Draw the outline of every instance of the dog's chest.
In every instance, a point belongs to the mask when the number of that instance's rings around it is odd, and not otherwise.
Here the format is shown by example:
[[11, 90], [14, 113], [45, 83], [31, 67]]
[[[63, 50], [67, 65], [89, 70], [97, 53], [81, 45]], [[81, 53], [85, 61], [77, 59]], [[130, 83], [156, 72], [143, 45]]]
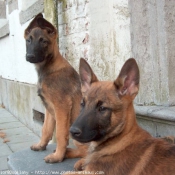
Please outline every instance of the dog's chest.
[[45, 107], [47, 108], [48, 104], [47, 103], [47, 97], [46, 99], [45, 94], [41, 83], [38, 82], [38, 86], [37, 84], [38, 90], [37, 91], [38, 95], [41, 99]]

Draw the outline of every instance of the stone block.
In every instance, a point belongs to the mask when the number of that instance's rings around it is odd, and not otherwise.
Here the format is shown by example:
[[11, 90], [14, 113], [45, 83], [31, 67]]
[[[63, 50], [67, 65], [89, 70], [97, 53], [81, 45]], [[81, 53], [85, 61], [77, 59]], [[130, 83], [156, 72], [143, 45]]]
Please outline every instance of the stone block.
[[137, 115], [146, 116], [150, 117], [151, 120], [151, 118], [154, 119], [160, 119], [162, 120], [175, 122], [175, 106], [169, 106], [171, 107], [163, 106], [141, 106], [135, 105], [134, 107]]
[[4, 19], [0, 19], [0, 38], [1, 38], [9, 34], [10, 30], [9, 32], [9, 25], [8, 20]]
[[36, 3], [32, 4], [29, 8], [24, 11], [21, 11], [19, 15], [21, 25], [22, 24], [23, 24], [34, 17], [35, 16], [39, 13], [42, 13], [44, 9], [44, 0], [38, 0]]
[[22, 9], [20, 10], [24, 11], [27, 10], [30, 6], [37, 2], [37, 0], [29, 0], [31, 1], [27, 0], [22, 0]]
[[5, 20], [6, 16], [6, 6], [5, 1], [0, 1], [0, 19], [3, 19], [4, 18]]
[[170, 135], [175, 136], [175, 107], [171, 107], [155, 106], [135, 106], [137, 118], [137, 120], [139, 124], [142, 128], [146, 130], [152, 135], [155, 137], [161, 137], [168, 136]]
[[[28, 127], [34, 131], [37, 135], [41, 135], [41, 130], [42, 126], [37, 124], [33, 119], [34, 115], [33, 110], [35, 110], [44, 113], [44, 108], [42, 103], [40, 99], [37, 95], [37, 89], [35, 85], [33, 85], [11, 81], [5, 79], [1, 79], [1, 84], [2, 84], [1, 88], [2, 90], [0, 93], [2, 97], [2, 102], [5, 106], [7, 110], [11, 112], [15, 117]], [[12, 121], [18, 121], [13, 117], [12, 117]], [[0, 120], [5, 122], [5, 119]]]
[[156, 121], [157, 136], [161, 137], [170, 136], [175, 136], [175, 123], [170, 122], [172, 123], [157, 122]]
[[1, 88], [0, 86], [1, 90], [0, 92], [1, 94], [1, 104], [2, 102], [4, 106], [5, 104], [5, 106], [8, 110], [8, 94], [6, 86], [6, 81], [3, 80], [5, 79], [1, 79]]
[[18, 9], [18, 0], [9, 0], [8, 2], [8, 6], [9, 14], [13, 11], [17, 9]]
[[144, 119], [139, 116], [137, 116], [137, 120], [140, 127], [147, 131], [153, 136], [155, 137], [156, 135], [156, 126], [154, 122], [153, 121]]

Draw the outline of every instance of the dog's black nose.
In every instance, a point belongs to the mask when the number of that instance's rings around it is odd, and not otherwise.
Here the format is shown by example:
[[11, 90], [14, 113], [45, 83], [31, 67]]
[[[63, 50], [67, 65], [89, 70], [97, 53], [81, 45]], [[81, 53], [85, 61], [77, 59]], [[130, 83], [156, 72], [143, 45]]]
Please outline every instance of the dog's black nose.
[[80, 136], [82, 132], [79, 128], [75, 127], [71, 126], [73, 127], [70, 127], [70, 133], [71, 133], [73, 137], [79, 137]]
[[29, 59], [34, 59], [35, 57], [35, 55], [33, 54], [28, 54], [26, 55], [27, 59], [31, 60]]

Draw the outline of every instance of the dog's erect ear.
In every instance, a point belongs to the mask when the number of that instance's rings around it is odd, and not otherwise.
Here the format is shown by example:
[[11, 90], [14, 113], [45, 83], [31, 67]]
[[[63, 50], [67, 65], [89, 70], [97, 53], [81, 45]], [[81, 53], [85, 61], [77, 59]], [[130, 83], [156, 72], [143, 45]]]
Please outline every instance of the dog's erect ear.
[[42, 14], [41, 13], [37, 15], [31, 22], [25, 31], [24, 36], [24, 37], [28, 36], [26, 35], [29, 34], [32, 29], [36, 27], [40, 27], [42, 29], [46, 29], [48, 33], [48, 34], [52, 35], [57, 33], [55, 32], [57, 32], [55, 28], [51, 23], [44, 19]]
[[49, 22], [43, 18], [38, 18], [37, 21], [38, 24], [41, 29], [46, 29], [48, 33], [49, 34], [54, 35], [52, 34], [56, 34], [56, 30], [54, 26]]
[[114, 82], [114, 84], [116, 87], [118, 91], [121, 96], [126, 95], [130, 95], [134, 99], [138, 92], [139, 88], [139, 78], [140, 78], [138, 65], [137, 64], [135, 60], [136, 59], [131, 58], [127, 60], [123, 66], [118, 77]]
[[97, 77], [96, 76], [93, 72], [90, 66], [85, 60], [86, 59], [81, 58], [80, 60], [79, 71], [81, 82], [81, 89], [82, 93], [84, 93], [90, 88], [91, 84], [98, 81]]
[[25, 37], [29, 34], [32, 29], [36, 27], [39, 27], [38, 22], [37, 20], [41, 18], [42, 20], [43, 18], [43, 17], [42, 13], [39, 13], [30, 23], [28, 27], [25, 29], [24, 36]]

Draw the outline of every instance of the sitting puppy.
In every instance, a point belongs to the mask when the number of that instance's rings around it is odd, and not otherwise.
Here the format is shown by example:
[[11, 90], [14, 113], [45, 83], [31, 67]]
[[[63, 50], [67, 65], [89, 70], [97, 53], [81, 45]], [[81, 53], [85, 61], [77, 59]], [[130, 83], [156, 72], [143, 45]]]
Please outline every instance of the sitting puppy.
[[[53, 134], [54, 129], [56, 126], [56, 136], [57, 144], [56, 151], [52, 154], [51, 154], [44, 158], [47, 163], [61, 162], [65, 156], [69, 137], [69, 130], [70, 126], [77, 116], [78, 116], [80, 108], [80, 102], [82, 97], [81, 92], [80, 79], [78, 73], [74, 69], [68, 62], [68, 61], [61, 56], [57, 43], [57, 30], [53, 25], [43, 18], [42, 14], [38, 14], [32, 21], [26, 29], [24, 35], [26, 42], [26, 60], [35, 65], [38, 75], [38, 94], [41, 98], [46, 108], [44, 124], [43, 126], [41, 139], [38, 143], [31, 146], [31, 149], [35, 151], [40, 151], [45, 150], [48, 143], [51, 139]], [[67, 154], [66, 157], [70, 157]], [[74, 155], [71, 155], [72, 158]], [[76, 155], [81, 157], [80, 155]], [[69, 153], [70, 156], [70, 150]]]

